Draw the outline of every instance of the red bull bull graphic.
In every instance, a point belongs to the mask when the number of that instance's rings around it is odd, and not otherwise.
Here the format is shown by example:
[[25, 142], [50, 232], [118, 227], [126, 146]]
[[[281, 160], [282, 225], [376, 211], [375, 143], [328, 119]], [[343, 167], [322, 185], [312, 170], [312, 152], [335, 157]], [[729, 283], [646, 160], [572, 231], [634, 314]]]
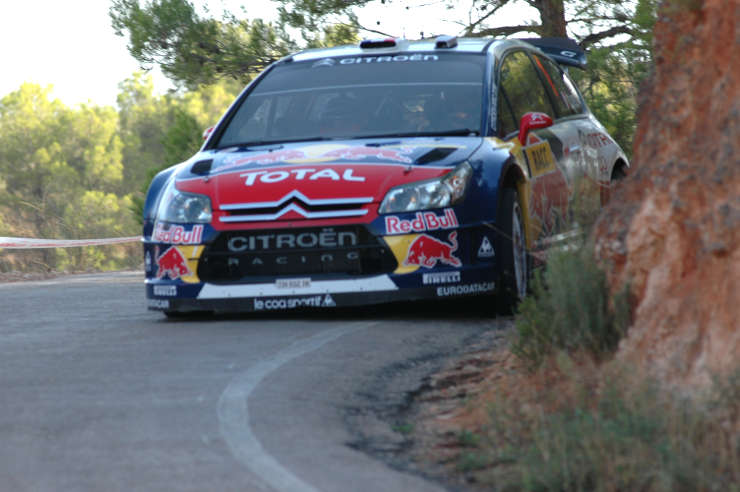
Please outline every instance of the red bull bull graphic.
[[156, 278], [161, 279], [167, 276], [173, 280], [180, 278], [182, 276], [191, 275], [186, 259], [176, 246], [172, 246], [166, 250], [163, 254], [158, 257], [156, 261], [158, 269]]
[[302, 159], [306, 158], [306, 153], [301, 149], [290, 149], [286, 150], [276, 151], [239, 158], [231, 162], [228, 162], [221, 166], [220, 165], [220, 170], [233, 168], [250, 164], [267, 165], [273, 164], [286, 161]]
[[432, 268], [436, 266], [438, 262], [452, 266], [458, 267], [462, 265], [461, 260], [452, 254], [458, 249], [457, 236], [457, 231], [452, 231], [448, 237], [450, 244], [425, 234], [420, 235], [410, 244], [407, 256], [404, 261], [404, 265], [413, 265], [422, 266], [426, 268]]
[[191, 244], [200, 244], [202, 241], [204, 225], [194, 225], [189, 232], [185, 227], [178, 225], [172, 225], [168, 228], [163, 224], [158, 222], [155, 226], [153, 234], [153, 240], [164, 243], [173, 244], [182, 244], [186, 245]]
[[333, 160], [337, 159], [352, 160], [363, 160], [369, 158], [375, 158], [381, 160], [398, 162], [407, 164], [412, 162], [411, 158], [407, 156], [414, 148], [406, 148], [396, 149], [361, 146], [355, 146], [332, 150], [323, 154], [321, 157]]
[[218, 167], [220, 171], [248, 165], [257, 165], [264, 166], [286, 162], [290, 163], [327, 162], [339, 160], [356, 161], [362, 161], [368, 159], [376, 159], [380, 161], [387, 161], [408, 164], [413, 162], [409, 154], [413, 153], [416, 147], [388, 148], [370, 147], [363, 145], [335, 148], [322, 152], [323, 145], [261, 153], [260, 154], [228, 160]]
[[414, 232], [422, 232], [455, 228], [460, 225], [455, 214], [454, 210], [448, 208], [443, 210], [443, 215], [439, 216], [434, 212], [417, 212], [414, 219], [403, 220], [396, 216], [387, 216], [385, 219], [386, 234], [404, 234]]

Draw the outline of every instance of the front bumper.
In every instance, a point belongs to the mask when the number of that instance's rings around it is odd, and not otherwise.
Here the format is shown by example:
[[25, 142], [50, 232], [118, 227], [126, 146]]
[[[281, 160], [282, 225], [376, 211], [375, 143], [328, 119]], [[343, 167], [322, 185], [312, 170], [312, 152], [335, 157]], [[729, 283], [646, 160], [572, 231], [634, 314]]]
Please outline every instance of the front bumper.
[[[354, 279], [343, 279], [316, 281], [309, 285], [290, 287], [288, 280], [306, 284], [308, 279], [278, 279], [285, 281], [287, 286], [281, 286], [278, 280], [274, 283], [227, 285], [208, 284], [192, 285], [172, 285], [157, 281], [147, 281], [146, 287], [149, 310], [180, 312], [210, 311], [219, 312], [250, 312], [359, 306], [396, 302], [485, 294], [495, 290], [495, 282], [490, 279], [484, 279], [472, 274], [481, 272], [467, 272], [464, 282], [458, 271], [423, 273], [432, 284], [422, 287], [400, 287], [387, 275]], [[444, 282], [447, 278], [455, 283]]]
[[[175, 245], [144, 239], [146, 269], [146, 293], [149, 309], [170, 312], [214, 311], [219, 312], [248, 312], [340, 307], [487, 294], [496, 290], [495, 254], [492, 246], [495, 242], [494, 229], [485, 223], [417, 233], [375, 236], [391, 258], [391, 265], [386, 261], [372, 261], [371, 265], [385, 271], [360, 273], [338, 272], [339, 268], [322, 268], [320, 272], [302, 273], [303, 270], [269, 276], [263, 269], [255, 269], [256, 275], [244, 276], [241, 269], [237, 277], [200, 279], [199, 273], [215, 271], [211, 267], [203, 268], [214, 257], [207, 252], [219, 243], [207, 240], [202, 244]], [[228, 266], [230, 261], [226, 257], [222, 264]], [[358, 248], [350, 247], [348, 251], [353, 252]], [[363, 262], [361, 270], [368, 270]], [[264, 255], [265, 262], [271, 257]]]

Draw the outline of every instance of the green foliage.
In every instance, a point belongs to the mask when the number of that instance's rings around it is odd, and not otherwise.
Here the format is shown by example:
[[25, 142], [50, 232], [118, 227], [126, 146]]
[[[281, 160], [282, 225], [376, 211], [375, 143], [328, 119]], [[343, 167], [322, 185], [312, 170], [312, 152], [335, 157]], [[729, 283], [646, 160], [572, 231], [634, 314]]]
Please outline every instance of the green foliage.
[[[153, 0], [145, 2], [137, 0], [114, 0], [110, 9], [110, 15], [114, 31], [121, 36], [129, 35], [129, 53], [146, 68], [157, 64], [170, 79], [191, 89], [225, 79], [238, 81], [242, 86], [269, 64], [297, 50], [299, 46], [288, 34], [282, 21], [275, 24], [258, 19], [250, 20], [237, 18], [233, 13], [227, 13], [220, 19], [201, 17], [188, 0]], [[284, 11], [282, 17], [288, 19], [301, 30], [305, 42], [303, 46], [312, 48], [357, 42], [357, 28], [351, 23], [335, 23], [319, 26], [310, 22], [304, 22], [303, 14]]]
[[[502, 490], [546, 491], [550, 490], [593, 491], [641, 490], [650, 491], [738, 490], [740, 475], [740, 437], [737, 432], [739, 400], [725, 397], [723, 391], [737, 382], [739, 371], [713, 388], [707, 397], [688, 400], [667, 392], [652, 382], [636, 382], [630, 371], [615, 371], [602, 387], [595, 391], [594, 382], [571, 371], [559, 385], [531, 391], [532, 398], [525, 401], [505, 400], [495, 402], [490, 409], [489, 420], [473, 458], [466, 452], [460, 456], [458, 469], [472, 473], [476, 482]], [[562, 393], [570, 391], [574, 395], [565, 399]]]
[[399, 433], [407, 435], [412, 433], [414, 428], [414, 427], [413, 423], [403, 422], [405, 423], [400, 423], [393, 426], [392, 430]]
[[359, 40], [357, 28], [351, 25], [345, 24], [336, 24], [323, 27], [323, 36], [316, 36], [307, 32], [303, 34], [306, 43], [305, 48], [317, 48], [339, 46], [351, 44], [357, 44]]
[[633, 72], [629, 71], [628, 64], [610, 47], [592, 49], [589, 55], [589, 66], [585, 73], [577, 71], [571, 71], [585, 98], [590, 109], [630, 158], [632, 153], [632, 143], [636, 125], [637, 94], [638, 84]]
[[459, 445], [466, 447], [472, 447], [474, 448], [479, 446], [480, 440], [480, 436], [468, 430], [464, 429], [459, 433]]
[[231, 15], [221, 20], [200, 17], [191, 3], [186, 0], [153, 0], [143, 4], [137, 0], [114, 0], [110, 9], [110, 15], [115, 32], [122, 37], [126, 32], [129, 37], [129, 50], [133, 57], [144, 66], [158, 65], [169, 78], [192, 89], [204, 83], [212, 83], [220, 78], [229, 77], [244, 83], [270, 63], [295, 50], [296, 46], [280, 25], [269, 24], [258, 19], [253, 21], [241, 20]]
[[137, 221], [141, 222], [145, 195], [150, 181], [159, 171], [190, 158], [201, 147], [203, 131], [217, 122], [242, 88], [240, 83], [233, 81], [223, 81], [210, 85], [202, 85], [195, 90], [158, 96], [154, 95], [151, 77], [136, 73], [120, 85], [121, 91], [117, 99], [120, 107], [121, 132], [124, 144], [124, 163], [126, 179], [130, 190], [137, 190], [132, 197], [131, 210]]
[[552, 251], [549, 255], [546, 270], [534, 278], [532, 293], [520, 304], [516, 324], [516, 337], [512, 344], [512, 352], [533, 367], [537, 367], [549, 355], [560, 350], [572, 352], [584, 349], [599, 358], [612, 352], [625, 332], [629, 318], [629, 308], [626, 290], [610, 304], [610, 296], [605, 274], [593, 259], [589, 248], [581, 246], [566, 250]]
[[484, 469], [489, 465], [489, 461], [485, 454], [477, 452], [472, 452], [468, 451], [461, 454], [457, 464], [457, 470], [463, 472], [467, 472]]
[[[118, 130], [118, 114], [111, 108], [84, 105], [72, 110], [58, 101], [49, 99], [49, 89], [32, 84], [23, 84], [19, 89], [0, 100], [0, 173], [3, 185], [0, 189], [0, 211], [5, 218], [7, 233], [42, 238], [76, 238], [99, 237], [101, 232], [124, 235], [134, 235], [136, 230], [125, 210], [128, 201], [123, 180], [122, 143]], [[27, 254], [28, 262], [48, 269], [86, 267], [64, 250], [43, 250]]]
[[628, 19], [629, 37], [625, 36], [617, 42], [597, 43], [588, 51], [588, 65], [585, 71], [575, 70], [570, 72], [584, 95], [590, 108], [624, 150], [629, 158], [632, 153], [632, 144], [636, 123], [637, 95], [641, 84], [647, 77], [652, 65], [652, 31], [656, 18], [657, 0], [638, 0]]
[[198, 149], [202, 143], [202, 139], [200, 135], [204, 130], [193, 115], [183, 108], [176, 106], [173, 110], [171, 125], [166, 129], [163, 139], [165, 163], [175, 163], [183, 161], [192, 156]]
[[[65, 237], [78, 238], [122, 237], [135, 234], [136, 226], [128, 211], [131, 206], [131, 196], [120, 197], [114, 194], [95, 190], [81, 192], [81, 194], [70, 197], [70, 201], [65, 210]], [[87, 270], [109, 270], [139, 264], [140, 249], [138, 245], [125, 247], [123, 246], [93, 247], [60, 249], [57, 269], [78, 271]]]
[[[171, 80], [193, 89], [203, 84], [225, 79], [238, 80], [243, 84], [272, 61], [297, 49], [299, 44], [287, 35], [286, 25], [301, 32], [304, 47], [310, 48], [356, 43], [360, 31], [375, 33], [374, 26], [361, 25], [357, 10], [369, 4], [371, 0], [278, 0], [280, 21], [273, 26], [258, 19], [251, 21], [237, 18], [234, 14], [227, 14], [220, 20], [200, 16], [188, 0], [114, 0], [110, 12], [113, 27], [120, 36], [128, 35], [131, 54], [145, 66], [158, 65]], [[572, 71], [592, 110], [630, 157], [632, 152], [632, 142], [635, 129], [636, 93], [652, 62], [652, 27], [656, 19], [657, 0], [638, 0], [631, 2], [616, 0], [473, 0], [448, 4], [452, 18], [460, 21], [460, 33], [469, 36], [490, 36], [567, 35], [577, 40], [589, 53], [589, 66], [586, 72]], [[515, 25], [491, 27], [500, 8], [519, 4], [536, 8], [539, 19], [523, 19]], [[422, 7], [403, 0], [396, 1], [407, 5], [409, 16]], [[246, 4], [242, 12], [249, 13]]]
[[[201, 147], [203, 129], [216, 123], [242, 86], [235, 82], [223, 82], [180, 93], [155, 95], [151, 77], [138, 72], [120, 84], [118, 109], [88, 105], [71, 108], [49, 97], [50, 89], [27, 83], [0, 100], [0, 210], [2, 235], [47, 238], [69, 239], [132, 236], [138, 233], [145, 193], [151, 179], [158, 171], [191, 157]], [[138, 264], [140, 260], [140, 247], [136, 245], [42, 250], [5, 254], [0, 260], [0, 270], [32, 268], [73, 270], [106, 269]]]
[[120, 133], [123, 143], [124, 180], [130, 186], [137, 186], [144, 182], [152, 168], [160, 168], [167, 163], [165, 159], [165, 149], [163, 141], [167, 130], [171, 122], [167, 98], [155, 95], [153, 82], [150, 76], [146, 76], [142, 73], [136, 73], [119, 84], [119, 93], [117, 99], [119, 110], [119, 123]]

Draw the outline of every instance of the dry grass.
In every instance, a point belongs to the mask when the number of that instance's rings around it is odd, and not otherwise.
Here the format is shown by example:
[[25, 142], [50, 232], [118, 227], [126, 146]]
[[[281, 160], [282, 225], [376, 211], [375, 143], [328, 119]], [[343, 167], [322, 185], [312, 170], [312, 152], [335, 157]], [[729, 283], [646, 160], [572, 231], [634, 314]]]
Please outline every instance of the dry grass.
[[623, 367], [612, 357], [628, 325], [630, 316], [626, 294], [611, 298], [604, 275], [590, 254], [591, 248], [580, 247], [551, 254], [547, 269], [535, 285], [533, 295], [521, 304], [512, 341], [510, 363], [487, 377], [487, 388], [451, 419], [459, 426], [456, 431], [457, 465], [454, 473], [493, 491], [644, 491], [648, 492], [689, 491], [740, 491], [740, 366], [729, 379], [719, 380], [703, 394], [693, 394], [690, 398], [642, 375], [634, 366]]
[[719, 382], [706, 394], [694, 399], [682, 399], [622, 367], [613, 363], [597, 368], [586, 355], [574, 357], [562, 353], [548, 359], [537, 372], [523, 371], [498, 380], [487, 394], [488, 401], [479, 400], [474, 404], [487, 406], [488, 419], [472, 431], [462, 431], [458, 470], [489, 489], [507, 491], [633, 491], [740, 491], [740, 434], [738, 430], [740, 369], [728, 380]]

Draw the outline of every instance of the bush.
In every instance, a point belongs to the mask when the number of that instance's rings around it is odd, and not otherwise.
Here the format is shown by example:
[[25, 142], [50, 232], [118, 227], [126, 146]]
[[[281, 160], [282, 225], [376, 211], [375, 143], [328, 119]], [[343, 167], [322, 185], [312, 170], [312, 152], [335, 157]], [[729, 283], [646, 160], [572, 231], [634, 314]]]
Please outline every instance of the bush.
[[[731, 491], [740, 491], [740, 438], [737, 431], [740, 402], [736, 397], [740, 369], [728, 380], [716, 385], [709, 396], [690, 400], [662, 390], [655, 382], [640, 382], [627, 371], [613, 371], [607, 383], [599, 383], [596, 375], [583, 377], [581, 369], [567, 371], [558, 384], [543, 389], [527, 388], [518, 397], [496, 401], [490, 408], [490, 420], [478, 439], [475, 454], [465, 453], [460, 456], [458, 469], [472, 474], [474, 479], [497, 490], [552, 491]], [[736, 388], [728, 396], [727, 387]]]
[[598, 359], [614, 350], [627, 328], [630, 318], [627, 288], [611, 302], [605, 274], [591, 254], [591, 249], [581, 244], [568, 249], [552, 251], [549, 256], [546, 269], [536, 275], [532, 284], [532, 294], [521, 302], [516, 322], [516, 334], [511, 351], [533, 368], [541, 364], [545, 357], [557, 350], [571, 351], [585, 349]]

